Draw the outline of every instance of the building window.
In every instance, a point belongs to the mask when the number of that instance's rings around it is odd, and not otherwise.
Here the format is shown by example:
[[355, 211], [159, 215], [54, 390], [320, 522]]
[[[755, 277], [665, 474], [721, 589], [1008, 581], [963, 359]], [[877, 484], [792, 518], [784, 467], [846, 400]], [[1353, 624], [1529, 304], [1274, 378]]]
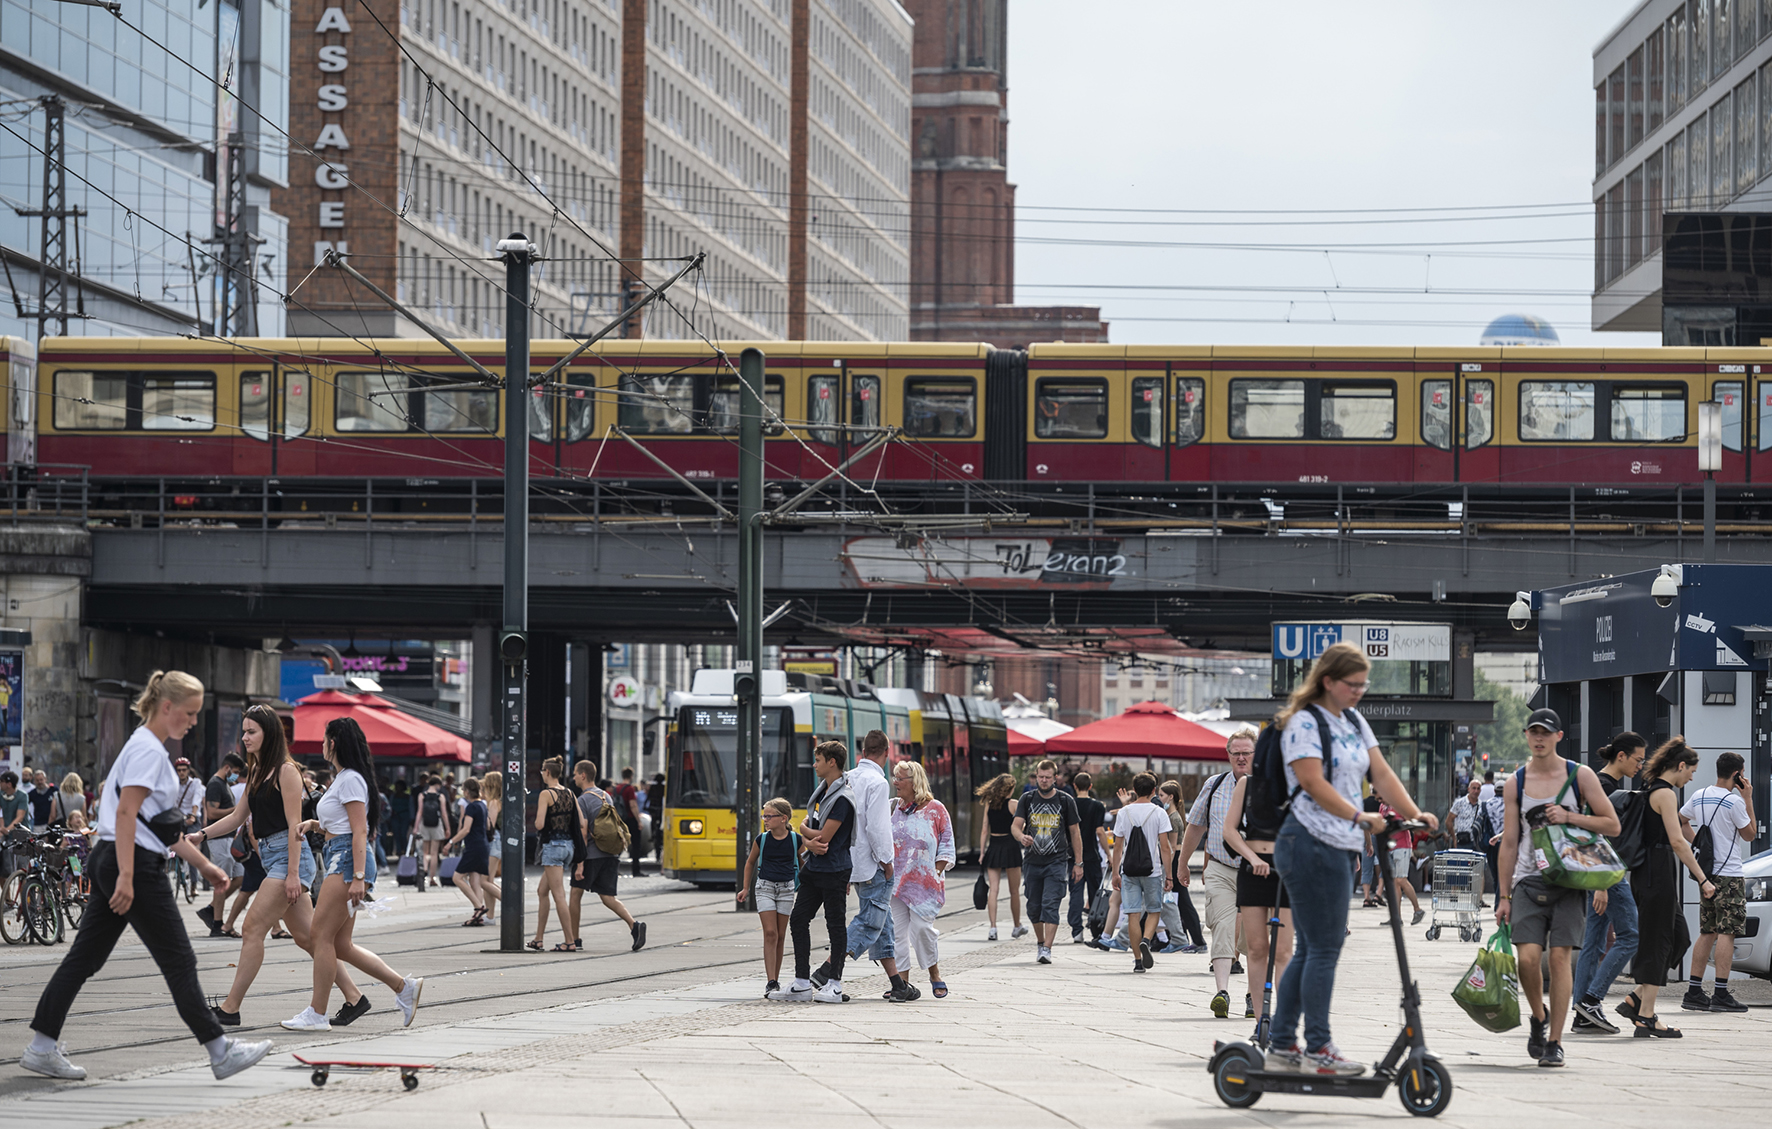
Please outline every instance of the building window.
[[1642, 257], [1644, 232], [1643, 185], [1643, 169], [1640, 165], [1625, 177], [1626, 268], [1634, 267]]
[[1644, 99], [1644, 51], [1640, 48], [1628, 57], [1626, 65], [1628, 93], [1627, 148], [1633, 148], [1643, 140], [1645, 112]]
[[1736, 16], [1735, 39], [1735, 57], [1739, 59], [1745, 57], [1757, 42], [1757, 21], [1762, 0], [1735, 0]]
[[1710, 169], [1710, 198], [1712, 208], [1720, 208], [1733, 196], [1733, 139], [1731, 103], [1729, 95], [1725, 93], [1712, 107], [1708, 114], [1711, 126]]
[[1710, 188], [1708, 154], [1709, 149], [1708, 123], [1705, 114], [1701, 113], [1686, 130], [1688, 157], [1687, 201], [1689, 210], [1707, 210], [1710, 206]]
[[1666, 156], [1667, 210], [1676, 212], [1687, 210], [1687, 180], [1686, 138], [1682, 131], [1663, 149]]
[[[1644, 48], [1647, 90], [1646, 95], [1647, 132], [1651, 134], [1663, 124], [1666, 98], [1664, 32], [1659, 28], [1647, 38]], [[1772, 0], [1762, 0], [1769, 4]]]
[[1590, 441], [1594, 436], [1595, 384], [1591, 382], [1549, 381], [1527, 381], [1521, 383], [1519, 394], [1519, 438], [1524, 441]]
[[1625, 69], [1622, 65], [1613, 71], [1608, 80], [1609, 120], [1609, 133], [1607, 167], [1617, 162], [1626, 150], [1626, 111], [1625, 100], [1626, 86]]
[[1607, 209], [1606, 236], [1607, 271], [1606, 276], [1608, 283], [1615, 279], [1623, 272], [1625, 243], [1624, 230], [1624, 186], [1621, 181], [1607, 193], [1606, 200]]
[[1663, 154], [1657, 150], [1647, 158], [1643, 167], [1643, 214], [1645, 237], [1642, 255], [1647, 258], [1659, 251], [1662, 237], [1662, 219], [1664, 207], [1664, 193]]
[[[1731, 0], [1711, 0], [1711, 41], [1710, 76], [1712, 80], [1723, 77], [1727, 72], [1733, 59], [1732, 42]], [[1738, 5], [1743, 0], [1733, 0]]]
[[1735, 175], [1734, 192], [1745, 192], [1758, 178], [1758, 106], [1756, 76], [1751, 74], [1734, 90], [1733, 101], [1735, 112]]
[[1664, 36], [1668, 74], [1668, 113], [1670, 117], [1685, 105], [1687, 97], [1688, 24], [1685, 9], [1683, 4], [1669, 18], [1664, 29]]
[[1709, 82], [1711, 0], [1689, 0], [1688, 9], [1689, 31], [1689, 84], [1688, 101], [1694, 101]]
[[1596, 173], [1603, 173], [1607, 165], [1607, 85], [1603, 82], [1595, 87], [1596, 103]]
[[1759, 152], [1764, 155], [1761, 160], [1759, 171], [1762, 176], [1772, 173], [1772, 61], [1760, 67], [1757, 77], [1758, 105], [1758, 118], [1756, 128], [1759, 138]]

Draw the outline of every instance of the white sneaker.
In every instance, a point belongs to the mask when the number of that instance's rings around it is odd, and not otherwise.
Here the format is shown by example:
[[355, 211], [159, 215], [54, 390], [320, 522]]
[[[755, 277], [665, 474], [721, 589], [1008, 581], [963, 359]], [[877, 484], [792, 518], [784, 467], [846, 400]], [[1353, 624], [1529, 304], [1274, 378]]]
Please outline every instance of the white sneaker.
[[767, 998], [773, 1001], [795, 1003], [810, 1002], [818, 990], [809, 986], [803, 989], [787, 988], [779, 988], [767, 993]]
[[212, 1063], [212, 1072], [217, 1080], [224, 1080], [260, 1062], [274, 1048], [270, 1039], [251, 1043], [229, 1037], [227, 1041], [227, 1052], [220, 1061]]
[[327, 1031], [331, 1029], [331, 1023], [327, 1016], [315, 1011], [311, 1006], [305, 1008], [295, 1017], [281, 1021], [281, 1026], [288, 1029], [302, 1031]]
[[987, 940], [992, 941], [998, 941], [998, 929], [994, 926], [990, 926], [987, 936]]
[[1028, 934], [1031, 930], [1026, 924], [1015, 926], [1012, 930], [1011, 935], [1012, 939], [1019, 938]]
[[1364, 1074], [1366, 1069], [1364, 1065], [1346, 1059], [1331, 1042], [1314, 1051], [1306, 1052], [1303, 1056], [1303, 1072], [1346, 1077], [1356, 1077]]
[[1297, 1073], [1303, 1069], [1303, 1054], [1295, 1048], [1270, 1048], [1265, 1052], [1263, 1068], [1267, 1073]]
[[73, 1064], [66, 1058], [66, 1043], [57, 1043], [51, 1050], [40, 1052], [27, 1048], [21, 1056], [20, 1064], [24, 1069], [50, 1077], [68, 1080], [84, 1080], [88, 1074], [85, 1068]]
[[401, 991], [397, 994], [396, 1001], [402, 1013], [403, 1018], [402, 1027], [410, 1027], [415, 1016], [424, 982], [424, 978], [406, 978]]
[[1038, 963], [1047, 964], [1051, 964], [1051, 954], [1050, 949], [1040, 945], [1037, 949], [1037, 954], [1036, 958]]
[[847, 998], [842, 991], [839, 985], [835, 982], [827, 982], [824, 986], [816, 991], [811, 998], [813, 1002], [832, 1004], [838, 1004], [846, 1002]]

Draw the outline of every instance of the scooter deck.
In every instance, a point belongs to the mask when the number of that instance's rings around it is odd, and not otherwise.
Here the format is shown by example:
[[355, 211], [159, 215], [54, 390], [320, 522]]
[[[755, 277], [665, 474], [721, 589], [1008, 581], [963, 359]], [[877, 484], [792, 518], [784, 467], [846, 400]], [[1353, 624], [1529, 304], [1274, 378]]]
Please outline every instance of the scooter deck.
[[1345, 1097], [1380, 1097], [1394, 1080], [1383, 1076], [1345, 1077], [1278, 1072], [1250, 1069], [1225, 1079], [1255, 1092], [1274, 1093], [1314, 1094]]

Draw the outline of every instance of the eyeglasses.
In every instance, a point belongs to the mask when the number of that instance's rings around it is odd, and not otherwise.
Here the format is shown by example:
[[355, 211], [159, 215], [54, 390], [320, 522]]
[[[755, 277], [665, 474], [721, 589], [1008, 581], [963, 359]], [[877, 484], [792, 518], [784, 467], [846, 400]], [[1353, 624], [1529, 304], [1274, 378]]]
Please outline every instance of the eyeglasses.
[[1368, 688], [1369, 682], [1365, 681], [1355, 682], [1345, 679], [1336, 679], [1342, 682], [1344, 686], [1353, 691], [1358, 692], [1365, 692]]
[[784, 813], [769, 811], [763, 812], [763, 818], [766, 820], [773, 818], [781, 819], [782, 818], [788, 818]]

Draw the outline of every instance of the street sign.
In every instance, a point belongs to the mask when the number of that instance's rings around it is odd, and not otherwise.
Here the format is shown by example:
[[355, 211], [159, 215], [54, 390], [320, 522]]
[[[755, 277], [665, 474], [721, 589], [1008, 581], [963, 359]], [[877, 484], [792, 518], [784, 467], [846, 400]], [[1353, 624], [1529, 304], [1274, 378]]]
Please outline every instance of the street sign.
[[1295, 622], [1272, 624], [1272, 653], [1275, 660], [1298, 660], [1313, 661], [1331, 646], [1344, 641], [1355, 644], [1373, 661], [1410, 661], [1449, 662], [1452, 656], [1451, 629], [1448, 624]]

